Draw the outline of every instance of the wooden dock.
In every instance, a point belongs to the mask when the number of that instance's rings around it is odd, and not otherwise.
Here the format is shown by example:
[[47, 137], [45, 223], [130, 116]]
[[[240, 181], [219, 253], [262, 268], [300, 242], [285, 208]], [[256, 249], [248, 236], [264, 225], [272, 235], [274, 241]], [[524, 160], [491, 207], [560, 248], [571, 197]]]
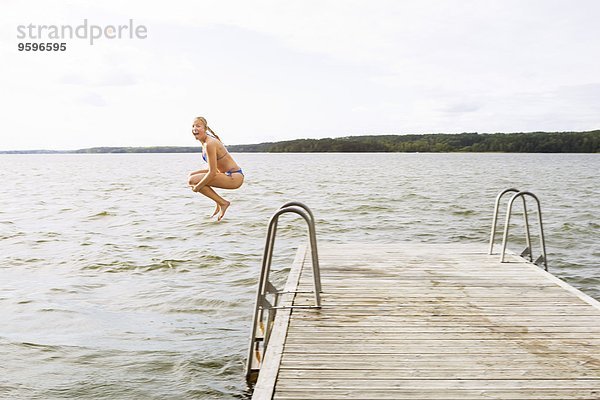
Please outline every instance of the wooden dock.
[[[508, 255], [508, 263], [500, 263], [497, 255], [488, 256], [485, 245], [400, 243], [396, 244], [359, 244], [319, 245], [322, 284], [322, 309], [284, 309], [277, 312], [271, 337], [252, 399], [461, 399], [600, 399], [600, 303], [536, 266], [515, 255]], [[304, 247], [298, 250], [285, 290], [312, 290], [310, 255]], [[289, 305], [305, 305], [315, 303], [311, 294], [295, 294], [284, 300]]]

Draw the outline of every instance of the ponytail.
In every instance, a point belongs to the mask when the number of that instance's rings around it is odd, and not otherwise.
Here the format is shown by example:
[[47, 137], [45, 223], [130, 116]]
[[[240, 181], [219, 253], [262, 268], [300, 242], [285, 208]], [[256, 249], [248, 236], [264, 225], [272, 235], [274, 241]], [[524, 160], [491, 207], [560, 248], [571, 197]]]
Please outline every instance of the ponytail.
[[214, 137], [222, 143], [223, 143], [219, 136], [213, 131], [210, 127], [206, 126], [207, 131], [211, 132]]

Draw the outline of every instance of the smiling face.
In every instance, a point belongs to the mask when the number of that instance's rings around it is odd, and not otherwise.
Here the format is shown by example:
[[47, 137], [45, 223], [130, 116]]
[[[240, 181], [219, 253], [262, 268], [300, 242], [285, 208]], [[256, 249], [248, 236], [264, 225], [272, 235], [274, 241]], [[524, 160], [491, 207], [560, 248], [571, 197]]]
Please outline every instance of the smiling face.
[[192, 127], [192, 132], [195, 138], [203, 143], [206, 139], [206, 127], [205, 123], [201, 120], [200, 119], [196, 119], [193, 124]]

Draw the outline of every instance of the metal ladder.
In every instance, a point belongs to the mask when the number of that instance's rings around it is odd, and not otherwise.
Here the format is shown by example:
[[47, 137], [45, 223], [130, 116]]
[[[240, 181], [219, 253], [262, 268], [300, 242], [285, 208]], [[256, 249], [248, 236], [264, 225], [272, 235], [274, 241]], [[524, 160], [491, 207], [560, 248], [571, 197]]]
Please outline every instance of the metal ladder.
[[[277, 309], [306, 308], [321, 308], [321, 284], [314, 215], [308, 207], [300, 202], [293, 201], [284, 204], [274, 213], [269, 222], [256, 299], [251, 334], [249, 344], [246, 367], [246, 378], [248, 382], [254, 382], [264, 359]], [[286, 213], [294, 213], [299, 215], [307, 222], [311, 251], [314, 292], [292, 291], [294, 292], [278, 291], [270, 281], [269, 277], [279, 216]], [[314, 293], [315, 301], [315, 306], [279, 306], [280, 295], [291, 293]], [[266, 319], [264, 314], [266, 310], [267, 314]], [[272, 302], [267, 298], [272, 297]], [[257, 334], [259, 330], [262, 335]]]
[[[543, 265], [545, 270], [548, 271], [546, 250], [540, 202], [537, 196], [528, 191], [523, 191], [513, 188], [508, 188], [499, 193], [496, 198], [489, 244], [489, 255], [493, 254], [493, 248], [497, 223], [499, 204], [502, 197], [507, 193], [513, 192], [515, 193], [510, 199], [508, 204], [504, 229], [500, 262], [505, 262], [505, 255], [508, 238], [510, 221], [513, 205], [517, 198], [521, 197], [523, 204], [523, 209], [525, 226], [526, 240], [526, 247], [519, 256], [530, 259], [528, 260], [539, 266]], [[531, 197], [536, 201], [539, 226], [539, 230], [541, 249], [541, 255], [533, 262], [532, 249], [527, 208], [525, 196]]]

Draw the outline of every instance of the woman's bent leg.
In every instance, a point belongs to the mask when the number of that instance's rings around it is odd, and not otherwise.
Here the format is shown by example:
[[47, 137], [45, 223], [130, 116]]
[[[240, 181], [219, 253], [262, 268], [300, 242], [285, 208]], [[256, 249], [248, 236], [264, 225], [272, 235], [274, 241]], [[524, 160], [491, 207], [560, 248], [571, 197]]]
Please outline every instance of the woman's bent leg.
[[[211, 217], [219, 213], [218, 221], [220, 221], [223, 217], [226, 211], [230, 204], [230, 202], [226, 200], [216, 193], [213, 188], [207, 185], [200, 189], [199, 192], [212, 200], [216, 202], [216, 207], [214, 212]], [[190, 176], [188, 182], [191, 187], [195, 186], [204, 176], [205, 174], [201, 173]]]
[[230, 202], [224, 199], [215, 192], [213, 188], [209, 186], [205, 186], [208, 190], [214, 194], [214, 196], [218, 197], [218, 198], [222, 199], [222, 202], [216, 202], [216, 207], [211, 217], [214, 217], [217, 213], [221, 212], [221, 216], [217, 219], [220, 220], [224, 214], [224, 210], [225, 210], [229, 207], [230, 203]]
[[[207, 186], [216, 187], [226, 189], [236, 189], [240, 187], [243, 183], [244, 179], [243, 175], [239, 173], [233, 173], [230, 175], [223, 173], [217, 173], [208, 183], [207, 181]], [[187, 183], [191, 186], [195, 186], [199, 182], [200, 182], [205, 175], [205, 173], [197, 173], [199, 174], [190, 175]]]
[[215, 210], [211, 216], [212, 217], [218, 213], [219, 213], [218, 220], [220, 221], [223, 217], [227, 209], [230, 205], [230, 202], [224, 199], [220, 196], [209, 186], [204, 186], [199, 192], [213, 200], [216, 204]]

